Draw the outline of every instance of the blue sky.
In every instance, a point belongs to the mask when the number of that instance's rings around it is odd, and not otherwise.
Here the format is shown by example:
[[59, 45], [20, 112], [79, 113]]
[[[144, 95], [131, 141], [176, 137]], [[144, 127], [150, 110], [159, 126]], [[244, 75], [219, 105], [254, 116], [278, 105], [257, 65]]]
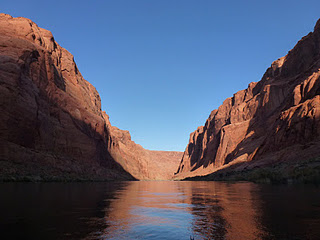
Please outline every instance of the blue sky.
[[317, 19], [320, 18], [320, 1], [296, 1], [255, 1], [173, 0], [132, 0], [78, 1], [12, 1], [1, 1], [0, 11], [16, 17], [20, 16], [28, 18], [52, 32], [57, 42], [72, 53], [83, 76], [97, 88], [102, 100], [102, 108], [109, 114], [112, 125], [130, 131], [133, 140], [147, 149], [184, 151], [189, 139], [189, 134], [204, 123], [212, 110], [218, 108], [225, 98], [230, 97], [236, 92], [246, 88], [250, 82], [259, 81], [265, 71], [274, 60], [287, 54], [300, 38], [312, 31]]

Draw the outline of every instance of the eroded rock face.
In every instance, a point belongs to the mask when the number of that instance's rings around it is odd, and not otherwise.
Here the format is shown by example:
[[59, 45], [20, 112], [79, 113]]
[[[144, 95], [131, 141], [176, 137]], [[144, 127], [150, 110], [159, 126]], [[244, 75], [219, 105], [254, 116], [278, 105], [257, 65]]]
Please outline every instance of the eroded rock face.
[[190, 176], [203, 175], [214, 172], [220, 169], [232, 166], [233, 170], [240, 170], [269, 165], [281, 161], [297, 161], [301, 159], [309, 159], [320, 156], [320, 43], [320, 20], [318, 20], [313, 32], [302, 38], [292, 50], [285, 56], [273, 62], [260, 81], [256, 83], [250, 83], [247, 89], [237, 92], [233, 97], [226, 99], [220, 107], [211, 113], [204, 126], [200, 127], [190, 135], [190, 139], [175, 177], [182, 178]]
[[[0, 178], [7, 180], [23, 180], [27, 178], [38, 180], [69, 180], [86, 179], [93, 180], [140, 179], [157, 178], [157, 174], [151, 172], [159, 169], [147, 167], [154, 160], [149, 157], [150, 153], [131, 141], [130, 134], [111, 126], [107, 114], [101, 111], [100, 96], [94, 87], [83, 78], [77, 67], [71, 54], [57, 43], [50, 32], [39, 27], [29, 19], [21, 18], [14, 18], [5, 14], [0, 14], [0, 134]], [[166, 176], [168, 170], [164, 170], [160, 177]], [[178, 166], [179, 157], [173, 160]], [[172, 175], [175, 170], [170, 169]]]

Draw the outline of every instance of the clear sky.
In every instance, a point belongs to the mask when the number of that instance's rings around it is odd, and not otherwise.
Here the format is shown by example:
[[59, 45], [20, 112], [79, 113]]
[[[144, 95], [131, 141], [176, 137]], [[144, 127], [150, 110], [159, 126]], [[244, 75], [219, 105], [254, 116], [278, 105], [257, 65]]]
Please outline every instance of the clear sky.
[[72, 53], [83, 76], [97, 88], [102, 100], [102, 109], [108, 113], [111, 123], [121, 129], [129, 130], [134, 141], [147, 149], [160, 150], [175, 150], [184, 151], [189, 139], [189, 134], [199, 126], [204, 124], [211, 111], [219, 106], [225, 98], [230, 97], [236, 92], [246, 88], [250, 82], [259, 81], [265, 71], [273, 61], [285, 55], [301, 37], [309, 33], [320, 16], [320, 1], [303, 0], [252, 1], [176, 0], [152, 0], [58, 1], [25, 1], [1, 0], [0, 11], [16, 17], [20, 16], [28, 18], [52, 32], [57, 42]]

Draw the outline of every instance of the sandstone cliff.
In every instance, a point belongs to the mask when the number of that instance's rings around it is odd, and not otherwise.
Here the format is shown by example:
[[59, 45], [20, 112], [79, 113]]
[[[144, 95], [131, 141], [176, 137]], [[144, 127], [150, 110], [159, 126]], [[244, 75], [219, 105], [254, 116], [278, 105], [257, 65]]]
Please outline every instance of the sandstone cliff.
[[[166, 178], [175, 171], [172, 167], [167, 169], [163, 168], [162, 162], [154, 162], [164, 160], [160, 157], [154, 158], [150, 152], [131, 141], [129, 133], [112, 127], [106, 113], [101, 111], [100, 96], [94, 87], [84, 79], [79, 71], [72, 55], [55, 41], [52, 33], [39, 27], [29, 19], [21, 18], [14, 18], [5, 14], [0, 14], [0, 163], [0, 180], [82, 180], [147, 179]], [[179, 163], [179, 154], [172, 153], [167, 160], [167, 165]]]
[[113, 151], [113, 154], [117, 160], [124, 168], [137, 179], [142, 180], [167, 180], [172, 179], [182, 157], [183, 152], [165, 151], [156, 151], [146, 150], [141, 146], [132, 141], [129, 131], [120, 130], [117, 127], [111, 126], [110, 131], [111, 131], [112, 139], [115, 139]]
[[216, 110], [212, 111], [204, 126], [200, 127], [190, 135], [190, 140], [176, 174], [177, 178], [208, 174], [221, 169], [236, 171], [241, 171], [283, 163], [296, 163], [302, 160], [314, 159], [320, 155], [320, 29], [320, 20], [318, 20], [313, 32], [302, 38], [292, 50], [285, 56], [273, 62], [259, 82], [249, 84], [248, 88], [238, 92], [224, 101], [222, 105]]

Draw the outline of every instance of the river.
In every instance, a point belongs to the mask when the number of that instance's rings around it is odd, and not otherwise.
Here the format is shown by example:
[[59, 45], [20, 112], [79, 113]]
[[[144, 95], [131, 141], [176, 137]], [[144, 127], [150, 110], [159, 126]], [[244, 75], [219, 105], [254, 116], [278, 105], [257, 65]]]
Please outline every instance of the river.
[[280, 185], [258, 184], [243, 182], [236, 183], [214, 182], [137, 181], [133, 182], [83, 183], [0, 183], [0, 239], [112, 239], [116, 240], [127, 239], [175, 239], [180, 240], [220, 239], [320, 239], [320, 188], [313, 185]]

